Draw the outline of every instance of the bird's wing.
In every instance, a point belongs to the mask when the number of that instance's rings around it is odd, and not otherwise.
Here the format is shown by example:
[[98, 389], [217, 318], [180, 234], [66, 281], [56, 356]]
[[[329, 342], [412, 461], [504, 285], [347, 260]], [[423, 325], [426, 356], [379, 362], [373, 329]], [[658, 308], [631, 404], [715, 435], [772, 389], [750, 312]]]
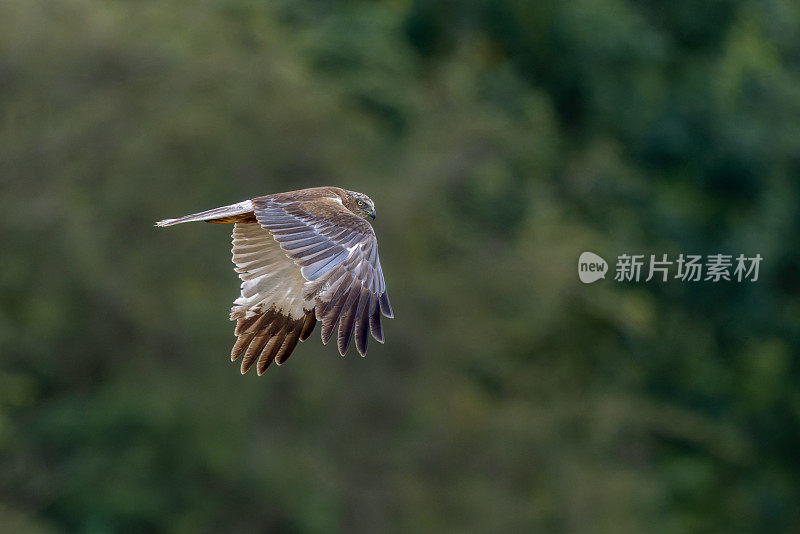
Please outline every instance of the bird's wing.
[[231, 319], [237, 321], [235, 332], [238, 338], [231, 352], [232, 362], [242, 356], [241, 372], [245, 373], [258, 359], [257, 372], [262, 375], [274, 360], [279, 366], [288, 358], [299, 340], [304, 340], [311, 334], [316, 323], [312, 303], [306, 303], [303, 296], [306, 280], [302, 277], [296, 264], [287, 257], [273, 237], [257, 223], [236, 222], [233, 231], [232, 259], [242, 281], [240, 297], [235, 300], [231, 312]]
[[270, 232], [285, 254], [300, 268], [299, 273], [305, 281], [303, 297], [307, 301], [313, 303], [316, 319], [322, 323], [322, 341], [327, 344], [338, 322], [338, 351], [344, 356], [355, 331], [356, 347], [360, 354], [366, 354], [369, 332], [378, 342], [383, 342], [381, 315], [393, 316], [378, 255], [376, 236], [370, 224], [344, 207], [338, 199], [326, 198], [296, 202], [268, 197], [253, 198], [254, 213], [260, 225]]

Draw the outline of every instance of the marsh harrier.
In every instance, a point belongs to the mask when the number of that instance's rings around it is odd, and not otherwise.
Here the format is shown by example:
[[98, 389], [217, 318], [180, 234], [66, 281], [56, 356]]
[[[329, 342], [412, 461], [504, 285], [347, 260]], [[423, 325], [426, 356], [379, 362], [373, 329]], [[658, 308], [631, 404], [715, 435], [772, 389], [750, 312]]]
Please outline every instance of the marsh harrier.
[[335, 187], [318, 187], [263, 196], [179, 218], [157, 221], [156, 226], [167, 226], [187, 222], [233, 223], [232, 259], [241, 280], [241, 294], [233, 303], [230, 319], [236, 321], [235, 334], [237, 338], [231, 353], [232, 362], [242, 356], [241, 372], [245, 373], [257, 360], [257, 374], [262, 375], [274, 360], [278, 366], [288, 359], [298, 342], [309, 338], [319, 320], [323, 344], [329, 341], [338, 323], [337, 345], [340, 355], [346, 354], [354, 334], [356, 348], [362, 356], [366, 354], [369, 334], [380, 342], [384, 341], [381, 316], [393, 317], [378, 255], [376, 234], [367, 218], [375, 219], [375, 205], [368, 195]]

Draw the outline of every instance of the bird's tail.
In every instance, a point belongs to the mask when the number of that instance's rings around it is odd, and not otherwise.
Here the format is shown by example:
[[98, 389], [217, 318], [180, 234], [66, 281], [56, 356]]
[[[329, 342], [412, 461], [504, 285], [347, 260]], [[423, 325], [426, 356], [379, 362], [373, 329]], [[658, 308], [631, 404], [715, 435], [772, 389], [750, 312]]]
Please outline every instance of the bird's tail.
[[252, 217], [254, 209], [252, 201], [248, 200], [235, 204], [221, 207], [173, 219], [167, 219], [156, 222], [155, 225], [161, 227], [173, 225], [188, 222], [202, 221], [222, 223], [234, 222]]

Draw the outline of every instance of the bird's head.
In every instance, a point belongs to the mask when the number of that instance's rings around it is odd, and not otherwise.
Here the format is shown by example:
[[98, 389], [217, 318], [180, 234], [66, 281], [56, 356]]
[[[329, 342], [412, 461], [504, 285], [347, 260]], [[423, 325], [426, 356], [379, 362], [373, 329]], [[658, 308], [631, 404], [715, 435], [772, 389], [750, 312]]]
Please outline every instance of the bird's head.
[[373, 220], [376, 215], [374, 202], [365, 194], [347, 190], [347, 197], [344, 205], [354, 213], [363, 218], [371, 217]]

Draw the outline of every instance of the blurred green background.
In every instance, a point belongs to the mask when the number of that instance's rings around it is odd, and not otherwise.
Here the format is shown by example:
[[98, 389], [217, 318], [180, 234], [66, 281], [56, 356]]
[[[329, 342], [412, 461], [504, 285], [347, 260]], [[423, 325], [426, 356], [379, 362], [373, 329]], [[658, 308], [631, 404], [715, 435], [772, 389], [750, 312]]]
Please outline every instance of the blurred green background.
[[[10, 0], [0, 6], [0, 532], [664, 532], [797, 532], [800, 521], [800, 214], [800, 5], [794, 1], [675, 0], [471, 1]], [[227, 357], [234, 338], [227, 314], [240, 285], [229, 260], [230, 226], [196, 224], [156, 230], [152, 222], [279, 191], [329, 184], [366, 192], [376, 201], [381, 258], [397, 319], [386, 321], [386, 345], [372, 344], [367, 359], [320, 345], [318, 333], [279, 368], [243, 377]], [[621, 253], [760, 253], [764, 258], [757, 283], [579, 283], [576, 257], [586, 249], [613, 261]]]

